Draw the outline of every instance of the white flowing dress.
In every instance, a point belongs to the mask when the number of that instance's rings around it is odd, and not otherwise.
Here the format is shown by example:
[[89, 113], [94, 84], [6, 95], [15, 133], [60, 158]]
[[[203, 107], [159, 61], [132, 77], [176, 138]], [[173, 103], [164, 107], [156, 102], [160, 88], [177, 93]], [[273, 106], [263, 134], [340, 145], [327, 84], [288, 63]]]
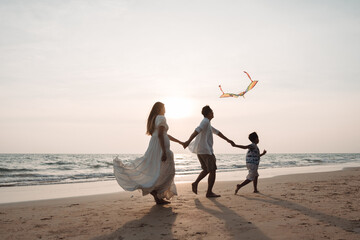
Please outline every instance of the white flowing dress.
[[[130, 162], [123, 162], [117, 157], [113, 160], [114, 174], [118, 183], [124, 190], [133, 191], [137, 189], [142, 190], [143, 195], [146, 195], [155, 190], [157, 191], [157, 196], [162, 199], [163, 198], [169, 199], [173, 196], [178, 194], [174, 182], [175, 170], [174, 157], [173, 153], [170, 149], [170, 141], [167, 134], [168, 128], [165, 117], [161, 115], [158, 115], [155, 120], [155, 129], [151, 137], [148, 148], [143, 156]], [[164, 142], [167, 158], [165, 162], [161, 161], [162, 151], [158, 135], [159, 127], [165, 127], [164, 136]]]

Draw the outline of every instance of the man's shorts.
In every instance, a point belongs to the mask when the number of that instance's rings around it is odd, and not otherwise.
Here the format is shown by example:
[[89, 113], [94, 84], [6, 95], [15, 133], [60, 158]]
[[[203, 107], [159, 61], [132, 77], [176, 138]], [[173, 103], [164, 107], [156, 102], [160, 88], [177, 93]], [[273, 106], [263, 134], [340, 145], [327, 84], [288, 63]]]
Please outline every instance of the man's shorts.
[[252, 181], [256, 178], [255, 177], [259, 176], [258, 171], [258, 165], [250, 163], [246, 163], [247, 168], [249, 172], [246, 178], [247, 179], [251, 181]]
[[216, 159], [214, 154], [211, 155], [207, 154], [198, 154], [197, 156], [200, 162], [201, 166], [202, 169], [208, 171], [208, 172], [215, 171], [217, 168], [216, 163]]

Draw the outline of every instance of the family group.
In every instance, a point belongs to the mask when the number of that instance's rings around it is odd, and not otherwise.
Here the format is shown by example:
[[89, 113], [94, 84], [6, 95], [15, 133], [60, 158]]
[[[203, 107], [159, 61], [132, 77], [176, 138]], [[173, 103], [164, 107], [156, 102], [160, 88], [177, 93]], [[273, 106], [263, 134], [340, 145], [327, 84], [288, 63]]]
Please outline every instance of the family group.
[[248, 150], [246, 156], [246, 165], [249, 172], [245, 181], [236, 185], [235, 194], [244, 186], [253, 181], [254, 192], [258, 192], [257, 188], [258, 178], [258, 169], [260, 157], [266, 154], [265, 149], [261, 154], [257, 145], [260, 139], [255, 131], [249, 135], [250, 145], [237, 145], [225, 136], [218, 130], [211, 126], [211, 121], [214, 117], [214, 112], [208, 105], [203, 107], [201, 112], [204, 118], [199, 125], [191, 135], [187, 141], [183, 142], [168, 134], [168, 127], [165, 116], [165, 105], [160, 102], [156, 102], [151, 109], [147, 122], [147, 134], [151, 136], [148, 148], [143, 156], [130, 162], [125, 162], [116, 157], [113, 162], [115, 176], [117, 181], [122, 188], [127, 191], [141, 190], [144, 195], [151, 194], [154, 198], [155, 202], [160, 205], [171, 203], [168, 201], [175, 195], [177, 195], [176, 187], [174, 183], [175, 169], [174, 155], [170, 148], [170, 141], [178, 143], [197, 155], [202, 169], [196, 180], [192, 184], [192, 191], [197, 195], [199, 182], [208, 175], [208, 185], [206, 197], [210, 198], [221, 197], [212, 191], [215, 182], [217, 169], [216, 160], [213, 149], [213, 133], [226, 141], [234, 147], [236, 147]]

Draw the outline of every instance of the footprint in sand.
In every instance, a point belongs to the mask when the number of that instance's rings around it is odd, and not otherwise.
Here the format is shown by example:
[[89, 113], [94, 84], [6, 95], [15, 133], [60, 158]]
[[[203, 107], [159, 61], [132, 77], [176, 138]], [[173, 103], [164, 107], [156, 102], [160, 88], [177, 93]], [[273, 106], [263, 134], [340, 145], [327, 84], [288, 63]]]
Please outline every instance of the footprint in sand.
[[81, 205], [79, 204], [72, 204], [66, 207], [71, 207]]

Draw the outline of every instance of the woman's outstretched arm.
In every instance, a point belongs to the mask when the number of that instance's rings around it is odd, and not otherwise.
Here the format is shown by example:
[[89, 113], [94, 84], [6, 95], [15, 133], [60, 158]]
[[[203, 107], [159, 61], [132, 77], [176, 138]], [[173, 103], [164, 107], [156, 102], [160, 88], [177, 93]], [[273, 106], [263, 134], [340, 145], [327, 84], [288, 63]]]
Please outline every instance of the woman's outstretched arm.
[[182, 145], [185, 143], [175, 138], [170, 135], [168, 135], [169, 139], [174, 142], [176, 142]]

